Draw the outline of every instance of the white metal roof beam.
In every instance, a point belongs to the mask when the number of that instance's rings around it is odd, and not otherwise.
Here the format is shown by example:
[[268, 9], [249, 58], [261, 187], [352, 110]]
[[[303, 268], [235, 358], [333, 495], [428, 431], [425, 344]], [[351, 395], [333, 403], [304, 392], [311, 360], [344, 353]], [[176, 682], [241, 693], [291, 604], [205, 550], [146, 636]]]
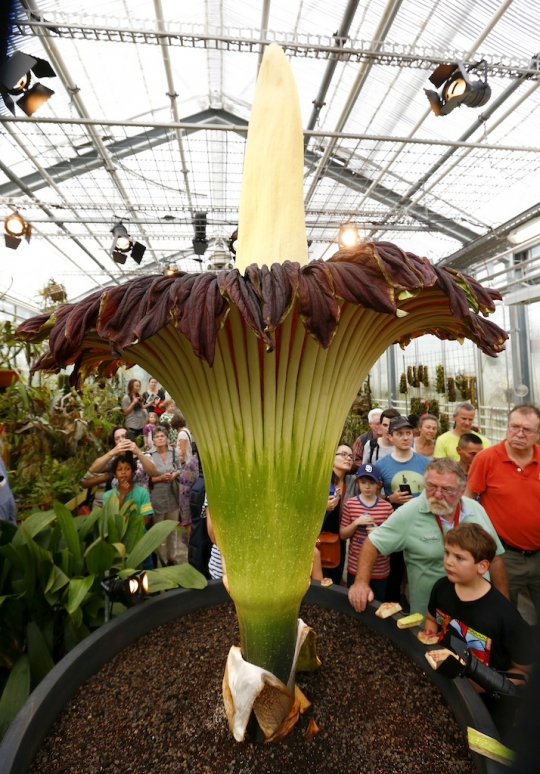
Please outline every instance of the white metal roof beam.
[[[169, 97], [173, 116], [175, 122], [179, 121], [177, 102], [178, 95], [175, 89], [167, 42], [163, 38], [160, 42], [162, 57], [167, 80], [168, 92], [167, 96]], [[181, 171], [183, 176], [185, 189], [189, 208], [191, 213], [193, 213], [193, 208], [189, 178], [181, 132], [179, 129], [174, 130], [181, 160]], [[161, 0], [154, 0], [154, 5], [158, 30], [164, 29], [164, 20]]]
[[[334, 130], [341, 131], [345, 125], [366, 81], [372, 66], [372, 62], [365, 62], [361, 66]], [[375, 33], [376, 46], [380, 46], [386, 37], [398, 12], [403, 0], [387, 0], [381, 19]], [[319, 163], [305, 198], [305, 205], [307, 205], [314, 194], [319, 182], [323, 176], [325, 167], [333, 151], [336, 141], [331, 139]]]
[[[41, 28], [36, 30], [37, 37], [41, 40], [42, 44], [53, 63], [55, 71], [66, 89], [70, 94], [72, 102], [80, 116], [84, 118], [89, 118], [89, 114], [85, 106], [79, 89], [73, 81], [60, 53], [51, 37], [51, 30]], [[100, 136], [93, 127], [89, 125], [89, 132], [90, 138], [97, 152], [103, 160], [104, 166], [111, 177], [134, 223], [138, 225], [147, 243], [148, 248], [153, 255], [154, 260], [158, 260], [144, 232], [144, 228], [140, 222], [129, 196], [120, 179], [107, 149]], [[20, 0], [21, 4], [28, 10], [36, 14], [38, 18], [42, 17], [41, 11], [34, 0]]]
[[[467, 60], [474, 55], [478, 48], [491, 32], [500, 19], [512, 4], [514, 0], [503, 0], [503, 1], [486, 26], [471, 46], [463, 59]], [[406, 146], [405, 143], [396, 149], [379, 175], [374, 180], [372, 185], [374, 186], [378, 184], [394, 163]], [[409, 138], [412, 138], [420, 128], [431, 113], [431, 107], [427, 107], [409, 134]], [[359, 205], [362, 206], [366, 198], [370, 195], [369, 189]], [[452, 61], [452, 58], [445, 61]], [[371, 236], [375, 233], [371, 231]]]

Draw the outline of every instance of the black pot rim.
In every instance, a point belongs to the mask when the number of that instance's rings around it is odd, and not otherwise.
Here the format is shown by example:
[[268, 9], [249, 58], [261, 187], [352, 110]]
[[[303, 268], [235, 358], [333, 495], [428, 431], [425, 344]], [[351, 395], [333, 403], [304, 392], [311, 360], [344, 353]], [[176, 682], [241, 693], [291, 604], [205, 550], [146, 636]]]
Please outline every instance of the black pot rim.
[[[228, 602], [230, 598], [220, 581], [211, 581], [203, 591], [179, 589], [163, 593], [135, 607], [102, 626], [81, 642], [54, 667], [32, 693], [15, 718], [0, 745], [0, 766], [2, 774], [22, 774], [27, 771], [48, 732], [68, 701], [89, 677], [95, 674], [112, 658], [140, 637], [167, 622], [205, 608]], [[448, 680], [427, 667], [424, 648], [411, 629], [399, 629], [392, 617], [384, 620], [375, 616], [376, 607], [371, 605], [361, 614], [355, 612], [348, 601], [347, 590], [340, 587], [323, 587], [317, 582], [312, 582], [303, 601], [336, 611], [355, 618], [390, 640], [404, 651], [409, 658], [421, 668], [437, 687], [451, 708], [461, 730], [465, 733], [468, 725], [491, 737], [499, 739], [498, 733], [486, 708], [467, 679]], [[505, 770], [498, 763], [472, 752], [479, 774], [498, 774]]]

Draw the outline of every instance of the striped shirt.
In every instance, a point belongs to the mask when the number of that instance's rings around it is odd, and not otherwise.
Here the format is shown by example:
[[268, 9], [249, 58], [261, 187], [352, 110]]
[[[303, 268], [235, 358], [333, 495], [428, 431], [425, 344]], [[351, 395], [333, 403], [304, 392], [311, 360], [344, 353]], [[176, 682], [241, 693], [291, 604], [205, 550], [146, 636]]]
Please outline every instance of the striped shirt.
[[[355, 519], [366, 514], [372, 518], [372, 522], [377, 526], [383, 523], [393, 512], [393, 507], [386, 501], [378, 498], [373, 506], [366, 506], [358, 495], [349, 499], [344, 503], [341, 521], [341, 527], [349, 526]], [[348, 565], [347, 569], [350, 574], [356, 575], [360, 549], [369, 533], [366, 526], [358, 526], [349, 543]], [[382, 579], [388, 577], [390, 570], [390, 558], [378, 554], [371, 576], [372, 579]]]

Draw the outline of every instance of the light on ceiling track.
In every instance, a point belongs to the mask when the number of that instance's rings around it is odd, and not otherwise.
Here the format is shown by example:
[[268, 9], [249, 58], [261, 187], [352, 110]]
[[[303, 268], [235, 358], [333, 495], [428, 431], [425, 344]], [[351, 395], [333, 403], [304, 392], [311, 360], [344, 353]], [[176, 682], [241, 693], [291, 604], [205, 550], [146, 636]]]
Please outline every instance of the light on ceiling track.
[[31, 225], [27, 223], [17, 211], [7, 216], [4, 222], [4, 235], [6, 248], [17, 249], [21, 242], [23, 237], [29, 242], [31, 237]]
[[357, 226], [352, 223], [347, 223], [340, 226], [338, 241], [340, 249], [351, 249], [356, 247], [359, 243], [359, 234]]
[[16, 51], [0, 65], [0, 93], [7, 109], [15, 116], [15, 104], [28, 116], [32, 116], [55, 92], [38, 81], [32, 85], [32, 73], [35, 78], [55, 77], [56, 73], [47, 61], [36, 57], [30, 56], [20, 51]]
[[[192, 241], [195, 255], [200, 256], [204, 255], [208, 247], [207, 230], [207, 212], [196, 212], [193, 218], [193, 222], [195, 235]], [[201, 257], [194, 260], [202, 261]]]
[[120, 264], [125, 264], [127, 259], [127, 255], [131, 253], [131, 257], [139, 266], [146, 250], [145, 246], [138, 242], [133, 242], [126, 228], [121, 221], [110, 230], [113, 235], [113, 241], [111, 249], [111, 254], [114, 261]]
[[141, 602], [144, 596], [148, 595], [149, 589], [147, 572], [140, 571], [124, 579], [120, 579], [116, 576], [112, 576], [103, 580], [101, 584], [112, 603], [113, 602], [119, 602], [128, 607], [130, 607]]
[[164, 273], [165, 276], [173, 277], [172, 276], [176, 275], [178, 271], [176, 267], [171, 265], [167, 266], [163, 273]]
[[538, 236], [540, 242], [540, 217], [537, 217], [510, 232], [507, 237], [509, 242], [513, 244], [520, 244]]
[[[449, 114], [453, 110], [461, 105], [469, 107], [480, 107], [487, 103], [491, 95], [491, 89], [487, 81], [487, 63], [483, 60], [477, 64], [465, 68], [459, 60], [454, 63], [439, 65], [428, 79], [439, 91], [424, 89], [433, 111], [437, 116]], [[483, 79], [470, 79], [469, 73], [479, 69], [483, 64]]]

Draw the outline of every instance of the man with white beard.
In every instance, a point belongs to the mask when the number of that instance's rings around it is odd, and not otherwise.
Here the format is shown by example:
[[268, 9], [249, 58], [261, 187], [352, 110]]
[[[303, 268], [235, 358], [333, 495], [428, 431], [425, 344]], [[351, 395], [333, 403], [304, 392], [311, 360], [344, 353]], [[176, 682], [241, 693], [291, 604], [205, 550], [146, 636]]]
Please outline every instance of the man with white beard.
[[490, 567], [491, 583], [508, 598], [508, 588], [505, 568], [501, 556], [505, 552], [484, 509], [477, 501], [462, 496], [466, 486], [466, 478], [459, 464], [449, 458], [439, 458], [430, 462], [425, 469], [424, 480], [425, 489], [420, 495], [401, 506], [382, 524], [371, 532], [365, 540], [359, 555], [358, 566], [355, 583], [349, 588], [349, 601], [357, 612], [363, 612], [367, 604], [374, 599], [369, 583], [372, 568], [379, 553], [386, 556], [396, 551], [403, 551], [408, 574], [411, 613], [420, 613], [425, 617], [432, 587], [438, 579], [445, 576], [443, 564], [444, 550], [444, 536], [447, 531], [461, 522], [472, 522], [480, 524], [494, 539], [497, 545], [497, 553]]

